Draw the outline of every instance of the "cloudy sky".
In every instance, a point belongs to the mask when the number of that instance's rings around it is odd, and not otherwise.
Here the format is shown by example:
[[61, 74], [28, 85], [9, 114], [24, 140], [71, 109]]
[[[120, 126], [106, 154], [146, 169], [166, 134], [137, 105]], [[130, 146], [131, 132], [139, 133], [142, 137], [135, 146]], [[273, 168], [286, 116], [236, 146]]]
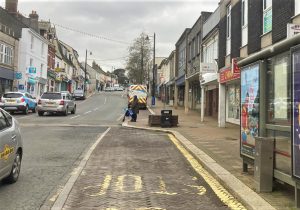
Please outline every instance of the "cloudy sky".
[[[97, 0], [90, 1], [86, 0], [79, 1], [69, 0], [37, 0], [33, 1], [23, 0], [19, 0], [18, 8], [19, 12], [26, 16], [34, 9], [39, 15], [40, 19], [45, 20], [49, 20], [56, 25], [58, 38], [71, 46], [79, 52], [80, 60], [84, 60], [85, 52], [85, 48], [93, 53], [87, 57], [90, 59], [95, 59], [103, 69], [111, 71], [114, 68], [121, 68], [125, 66], [125, 59], [128, 54], [128, 47], [131, 42], [143, 32], [152, 36], [155, 31], [156, 34], [156, 55], [162, 57], [168, 56], [175, 47], [175, 43], [179, 38], [185, 28], [191, 27], [199, 17], [201, 11], [214, 11], [217, 7], [219, 0], [201, 0], [193, 1], [189, 0], [177, 1], [168, 0], [162, 1], [155, 0], [149, 1], [107, 0], [103, 1]], [[69, 30], [72, 29], [98, 36], [98, 38]], [[5, 0], [0, 0], [0, 6], [5, 7]], [[121, 41], [126, 43], [115, 42], [111, 40]]]

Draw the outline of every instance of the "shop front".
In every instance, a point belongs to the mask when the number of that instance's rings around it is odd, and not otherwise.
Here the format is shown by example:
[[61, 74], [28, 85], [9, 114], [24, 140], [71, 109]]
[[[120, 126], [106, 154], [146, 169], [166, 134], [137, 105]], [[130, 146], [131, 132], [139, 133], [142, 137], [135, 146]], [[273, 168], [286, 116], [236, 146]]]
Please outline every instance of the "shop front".
[[[244, 59], [237, 64], [241, 67], [241, 145], [240, 152], [243, 159], [244, 163], [248, 164], [252, 159], [254, 163], [256, 156], [257, 137], [274, 140], [272, 148], [270, 148], [274, 153], [273, 169], [272, 173], [275, 179], [294, 186], [297, 194], [300, 192], [297, 186], [300, 180], [300, 122], [299, 112], [300, 106], [300, 45], [296, 46], [299, 42], [300, 35], [296, 35], [294, 38], [287, 39], [275, 44], [271, 47], [267, 48]], [[300, 207], [300, 197], [295, 195], [297, 207]], [[254, 175], [260, 171], [260, 169], [256, 169]], [[266, 167], [262, 164], [261, 167]]]
[[14, 71], [11, 70], [3, 67], [0, 67], [0, 93], [2, 96], [5, 92], [12, 91], [13, 85], [14, 75]]
[[184, 106], [184, 102], [185, 88], [185, 75], [183, 75], [177, 79], [176, 82], [176, 88], [178, 88], [178, 92], [176, 93], [178, 93], [177, 98], [178, 102], [177, 103], [178, 106], [182, 107]]
[[56, 73], [54, 71], [48, 70], [47, 73], [48, 78], [47, 85], [47, 91], [50, 92], [55, 92], [56, 90], [55, 91], [56, 81]]
[[219, 78], [220, 86], [224, 86], [225, 88], [225, 100], [225, 112], [221, 112], [220, 115], [221, 118], [226, 120], [226, 122], [227, 122], [239, 125], [240, 123], [240, 70], [234, 71], [231, 67], [229, 68], [221, 69], [219, 74]]

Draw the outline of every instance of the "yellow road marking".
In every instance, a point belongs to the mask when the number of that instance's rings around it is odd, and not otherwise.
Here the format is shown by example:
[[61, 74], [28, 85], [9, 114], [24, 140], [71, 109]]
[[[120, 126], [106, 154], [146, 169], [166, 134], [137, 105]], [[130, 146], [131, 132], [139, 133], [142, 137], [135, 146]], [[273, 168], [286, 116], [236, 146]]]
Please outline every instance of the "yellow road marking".
[[204, 195], [206, 192], [206, 188], [202, 186], [188, 185], [187, 186], [198, 189], [199, 192], [196, 194], [200, 195]]
[[235, 210], [237, 209], [242, 210], [246, 210], [246, 208], [235, 198], [214, 178], [210, 175], [194, 157], [185, 149], [173, 135], [170, 134], [168, 135], [170, 139], [184, 156], [188, 161], [197, 173], [202, 176], [202, 177], [206, 182], [212, 189], [222, 202], [230, 208]]
[[[110, 175], [106, 175], [106, 176], [102, 184], [101, 185], [97, 185], [96, 187], [100, 187], [100, 191], [98, 193], [94, 194], [89, 194], [89, 196], [93, 197], [98, 196], [105, 195], [112, 179], [112, 176]], [[89, 187], [85, 187], [84, 190], [90, 189], [91, 188], [95, 188], [95, 186], [87, 186]]]
[[[142, 190], [142, 180], [140, 176], [132, 175], [121, 175], [123, 176], [118, 176], [118, 179], [116, 183], [116, 191], [119, 192], [132, 193], [141, 192]], [[124, 180], [127, 176], [128, 177], [134, 178], [135, 183], [134, 186], [134, 190], [124, 190]]]
[[134, 209], [136, 210], [166, 210], [166, 209], [155, 207], [143, 207], [139, 208]]
[[160, 182], [159, 186], [160, 190], [159, 192], [152, 192], [156, 194], [171, 195], [175, 195], [178, 193], [169, 193], [166, 188], [166, 185], [162, 178], [163, 177], [158, 177], [160, 181]]

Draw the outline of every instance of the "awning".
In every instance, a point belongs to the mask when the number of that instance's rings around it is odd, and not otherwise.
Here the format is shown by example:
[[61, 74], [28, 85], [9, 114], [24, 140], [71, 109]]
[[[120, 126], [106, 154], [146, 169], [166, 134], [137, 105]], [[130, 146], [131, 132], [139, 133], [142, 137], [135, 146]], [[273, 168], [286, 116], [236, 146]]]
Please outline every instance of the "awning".
[[0, 67], [0, 77], [3, 78], [10, 80], [13, 80], [14, 78], [14, 71], [3, 67]]
[[181, 86], [185, 84], [185, 75], [183, 75], [176, 80], [176, 84], [177, 86]]

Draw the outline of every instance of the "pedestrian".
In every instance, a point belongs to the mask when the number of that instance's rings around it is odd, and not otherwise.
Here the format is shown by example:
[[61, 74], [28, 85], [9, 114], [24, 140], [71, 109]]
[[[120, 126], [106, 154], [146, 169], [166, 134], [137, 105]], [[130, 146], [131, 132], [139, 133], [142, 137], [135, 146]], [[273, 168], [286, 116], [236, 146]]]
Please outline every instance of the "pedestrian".
[[133, 103], [132, 101], [130, 108], [131, 106], [132, 113], [133, 111], [131, 122], [136, 122], [137, 118], [137, 114], [139, 113], [139, 108], [138, 99], [136, 95], [134, 95]]

